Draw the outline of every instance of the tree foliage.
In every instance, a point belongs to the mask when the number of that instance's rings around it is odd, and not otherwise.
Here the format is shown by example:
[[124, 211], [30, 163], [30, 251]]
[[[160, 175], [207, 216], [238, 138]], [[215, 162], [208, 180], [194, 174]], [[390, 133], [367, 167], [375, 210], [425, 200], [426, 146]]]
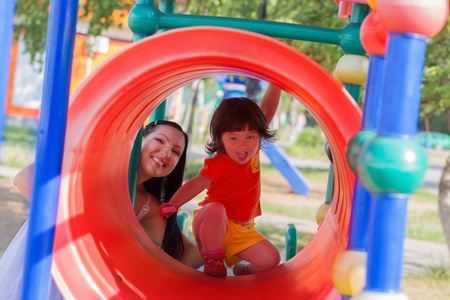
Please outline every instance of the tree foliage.
[[16, 0], [16, 7], [15, 16], [19, 22], [16, 21], [14, 38], [18, 39], [21, 34], [23, 35], [23, 41], [25, 48], [25, 52], [29, 52], [32, 62], [36, 61], [42, 63], [43, 57], [43, 52], [45, 48], [46, 40], [47, 23], [48, 17], [49, 0], [38, 1], [26, 0]]
[[[339, 29], [345, 26], [347, 22], [338, 19], [338, 6], [332, 1], [303, 1], [251, 0], [243, 1], [221, 0], [210, 1], [208, 0], [192, 0], [176, 12], [189, 14], [255, 19], [263, 19], [271, 21], [335, 29]], [[304, 53], [320, 64], [331, 73], [335, 67], [338, 60], [342, 57], [343, 53], [338, 46], [311, 42], [280, 39], [283, 42], [295, 48]], [[265, 6], [265, 13], [262, 12]]]
[[450, 47], [450, 18], [449, 18], [446, 25], [439, 34], [434, 37], [428, 42], [426, 56], [423, 79], [422, 90], [421, 112], [421, 116], [426, 119], [436, 114], [444, 113], [444, 117], [446, 117], [448, 129], [450, 131], [450, 102], [450, 58], [448, 54]]
[[[46, 41], [49, 7], [50, 5], [49, 0], [17, 0], [15, 14], [16, 18], [15, 31], [15, 39], [22, 35], [22, 39], [25, 47], [25, 52], [30, 53], [31, 62], [37, 62], [42, 64]], [[78, 18], [88, 22], [88, 28], [87, 35], [97, 36], [114, 24], [120, 27], [122, 24], [117, 22], [119, 16], [128, 12], [135, 3], [131, 0], [80, 0]]]
[[[190, 0], [185, 4], [176, 4], [176, 13], [256, 19], [261, 18], [272, 21], [306, 25], [326, 28], [339, 29], [345, 26], [347, 22], [338, 19], [338, 7], [333, 0], [324, 1], [308, 0], [303, 1], [291, 0], [284, 1], [270, 0], [247, 0], [243, 1], [229, 0]], [[448, 114], [448, 124], [450, 127], [450, 89], [448, 89], [450, 74], [448, 50], [450, 49], [450, 25], [448, 21], [446, 27], [428, 42], [422, 89], [421, 116], [426, 118], [441, 113]], [[42, 54], [45, 49], [49, 4], [49, 0], [16, 0], [16, 15], [15, 38], [22, 34], [25, 47], [25, 51], [29, 53], [32, 61], [42, 62]], [[88, 29], [87, 34], [95, 36], [100, 34], [114, 24], [120, 27], [120, 23], [116, 24], [117, 16], [130, 10], [135, 1], [131, 0], [80, 0], [79, 8], [79, 18], [88, 22]], [[344, 53], [336, 46], [303, 41], [281, 40], [304, 53], [310, 57], [331, 73]]]

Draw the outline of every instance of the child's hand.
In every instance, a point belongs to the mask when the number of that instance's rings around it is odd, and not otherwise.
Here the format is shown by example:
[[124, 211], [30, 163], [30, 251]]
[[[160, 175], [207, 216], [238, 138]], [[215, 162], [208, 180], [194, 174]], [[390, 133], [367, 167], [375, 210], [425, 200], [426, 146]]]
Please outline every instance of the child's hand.
[[173, 214], [177, 212], [177, 208], [171, 204], [169, 203], [164, 203], [162, 204], [161, 204], [158, 210], [158, 214], [163, 217], [168, 218]]

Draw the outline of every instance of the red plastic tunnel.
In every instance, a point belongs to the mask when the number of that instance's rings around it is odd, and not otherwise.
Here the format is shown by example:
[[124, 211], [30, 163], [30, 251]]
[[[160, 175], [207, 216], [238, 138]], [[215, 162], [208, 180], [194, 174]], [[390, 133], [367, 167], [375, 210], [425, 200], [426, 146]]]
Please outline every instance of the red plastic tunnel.
[[[290, 47], [272, 38], [240, 30], [211, 27], [194, 27], [168, 31], [139, 41], [117, 54], [96, 70], [77, 91], [71, 99], [68, 117], [58, 217], [55, 237], [53, 273], [56, 283], [66, 298], [85, 299], [198, 299], [204, 296], [215, 299], [338, 299], [340, 294], [334, 289], [331, 279], [331, 268], [336, 255], [346, 248], [354, 177], [346, 165], [345, 150], [348, 141], [360, 129], [361, 112], [345, 89], [314, 61]], [[235, 74], [255, 77], [278, 85], [301, 102], [319, 123], [331, 147], [335, 165], [335, 189], [331, 209], [312, 241], [292, 259], [269, 271], [242, 277], [214, 278], [180, 264], [158, 249], [144, 232], [134, 215], [129, 197], [127, 175], [131, 150], [138, 130], [153, 109], [175, 90], [195, 80], [217, 74]]]

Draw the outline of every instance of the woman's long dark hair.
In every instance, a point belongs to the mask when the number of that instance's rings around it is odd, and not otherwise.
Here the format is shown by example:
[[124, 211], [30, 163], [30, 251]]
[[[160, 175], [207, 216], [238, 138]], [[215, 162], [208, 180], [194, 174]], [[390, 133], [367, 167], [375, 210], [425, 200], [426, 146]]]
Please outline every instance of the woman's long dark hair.
[[[158, 125], [168, 125], [173, 127], [182, 132], [185, 138], [185, 147], [178, 163], [170, 174], [164, 177], [152, 178], [143, 183], [147, 192], [153, 195], [157, 199], [159, 200], [160, 204], [169, 202], [171, 198], [181, 186], [183, 182], [183, 177], [186, 159], [186, 155], [188, 144], [188, 136], [177, 123], [170, 121], [160, 120], [149, 123], [143, 130], [143, 138], [144, 138], [154, 131]], [[175, 259], [179, 260], [182, 258], [184, 251], [184, 246], [182, 236], [182, 234], [178, 225], [177, 214], [174, 214], [167, 219], [167, 224], [165, 230], [161, 247], [165, 252]]]

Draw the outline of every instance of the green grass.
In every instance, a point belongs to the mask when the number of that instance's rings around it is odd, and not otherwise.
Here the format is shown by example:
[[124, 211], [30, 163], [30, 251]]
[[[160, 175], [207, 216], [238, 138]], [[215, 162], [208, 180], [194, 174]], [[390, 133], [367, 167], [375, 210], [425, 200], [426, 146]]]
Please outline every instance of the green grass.
[[443, 152], [431, 150], [426, 150], [427, 161], [428, 165], [445, 165], [446, 161], [449, 156], [448, 152]]
[[[418, 189], [411, 197], [409, 201], [410, 208], [408, 212], [407, 237], [411, 238], [436, 242], [441, 243], [446, 243], [446, 241], [438, 210], [438, 197], [423, 189]], [[430, 203], [435, 205], [435, 210], [425, 210], [420, 208], [420, 205], [416, 210], [414, 207], [414, 203], [421, 204], [428, 204]]]
[[304, 207], [291, 207], [282, 205], [272, 204], [263, 202], [261, 203], [262, 211], [264, 211], [274, 213], [287, 216], [294, 217], [302, 219], [311, 220], [315, 221], [316, 211], [317, 213], [317, 209], [318, 208], [302, 206]]
[[423, 272], [417, 275], [411, 276], [407, 276], [403, 278], [403, 282], [402, 286], [405, 293], [409, 296], [410, 300], [418, 300], [441, 299], [450, 299], [450, 291], [449, 287], [450, 273], [450, 266], [443, 266], [439, 267], [435, 267], [429, 268]]
[[441, 221], [438, 212], [434, 211], [418, 211], [410, 210], [408, 213], [407, 237], [415, 239], [431, 241], [441, 243], [446, 243], [445, 235], [444, 234]]
[[[298, 168], [302, 174], [310, 180], [315, 181], [322, 181], [326, 182], [328, 179], [328, 170], [309, 168], [310, 167], [306, 167], [304, 168]], [[267, 175], [281, 176], [280, 173], [276, 168], [269, 164], [261, 164], [261, 172]]]
[[304, 131], [299, 135], [293, 145], [287, 148], [286, 151], [289, 155], [298, 157], [314, 159], [323, 160], [328, 160], [327, 156], [324, 149], [326, 141], [324, 136], [319, 126], [313, 127], [306, 127]]
[[[273, 243], [280, 253], [285, 254], [286, 252], [286, 230], [282, 228], [276, 227], [269, 225], [256, 224], [255, 228]], [[297, 251], [299, 251], [305, 247], [313, 237], [314, 235], [300, 232], [297, 232]]]
[[328, 170], [309, 168], [299, 168], [302, 174], [310, 180], [313, 181], [320, 181], [327, 182], [328, 180], [329, 172]]
[[428, 191], [424, 189], [420, 189], [416, 191], [411, 195], [410, 201], [412, 201], [424, 203], [436, 203], [436, 206], [438, 202], [438, 198], [437, 196], [432, 194]]
[[9, 125], [5, 125], [4, 134], [4, 141], [8, 141], [18, 143], [24, 143], [32, 145], [36, 145], [37, 132], [31, 128], [14, 126]]
[[186, 162], [185, 170], [184, 175], [184, 180], [186, 181], [198, 175], [199, 171], [203, 168], [203, 163], [204, 159], [202, 158], [188, 158]]
[[29, 128], [23, 127], [12, 126], [6, 125], [4, 132], [4, 137], [3, 141], [1, 145], [1, 163], [4, 165], [13, 167], [22, 168], [26, 166], [35, 160], [35, 153], [37, 132]]

